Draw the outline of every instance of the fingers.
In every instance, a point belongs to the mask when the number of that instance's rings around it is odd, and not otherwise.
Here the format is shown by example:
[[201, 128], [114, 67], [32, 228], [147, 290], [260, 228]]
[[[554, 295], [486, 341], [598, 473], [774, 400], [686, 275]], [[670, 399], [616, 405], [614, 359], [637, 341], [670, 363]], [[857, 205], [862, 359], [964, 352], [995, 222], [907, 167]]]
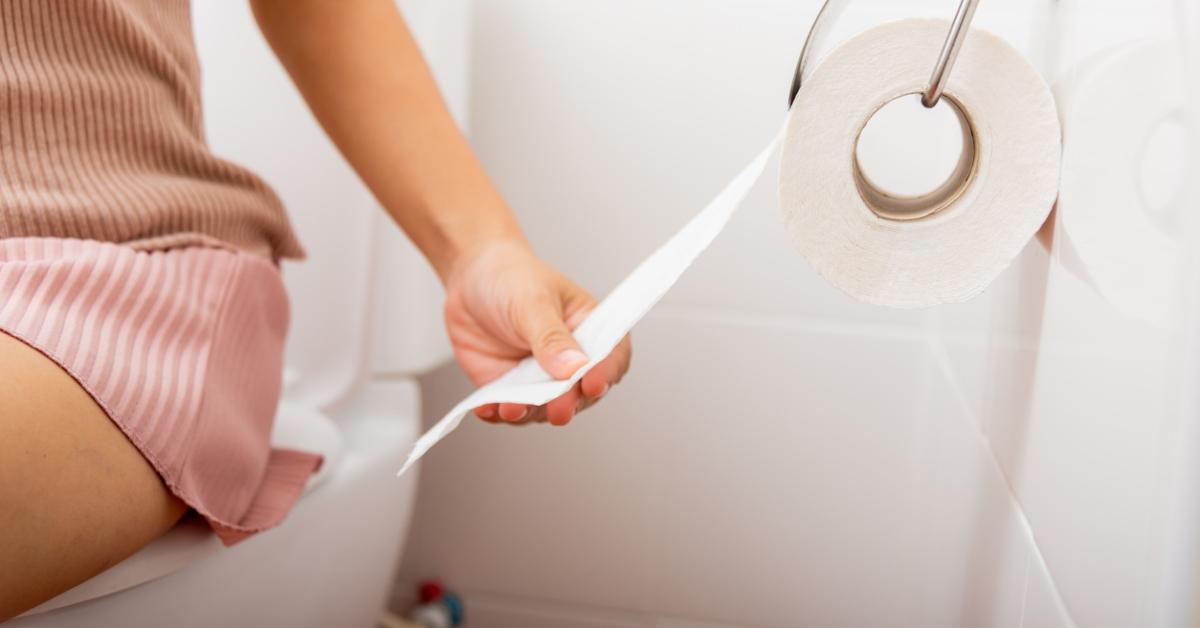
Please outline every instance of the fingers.
[[534, 303], [526, 313], [518, 318], [522, 323], [526, 341], [530, 344], [533, 355], [543, 369], [557, 379], [567, 379], [581, 367], [587, 363], [588, 359], [575, 340], [563, 316], [561, 305], [556, 305], [554, 301], [547, 299]]
[[543, 407], [532, 407], [520, 404], [486, 404], [475, 409], [474, 414], [483, 421], [494, 424], [508, 423], [513, 424], [519, 424], [539, 422], [545, 422]]
[[549, 423], [556, 426], [564, 426], [568, 424], [578, 411], [582, 396], [581, 387], [577, 382], [571, 390], [545, 404], [546, 417]]
[[594, 404], [622, 379], [630, 367], [632, 348], [630, 337], [626, 336], [610, 355], [590, 370], [570, 391], [540, 407], [508, 403], [484, 405], [476, 409], [476, 414], [485, 421], [495, 423], [523, 424], [546, 421], [556, 426], [565, 426], [580, 412]]
[[581, 390], [586, 397], [593, 400], [598, 400], [620, 381], [628, 370], [630, 364], [632, 351], [630, 339], [627, 335], [608, 356], [589, 371], [581, 380]]
[[539, 422], [548, 422], [556, 426], [566, 426], [578, 411], [590, 404], [583, 396], [580, 384], [576, 384], [570, 391], [540, 407], [509, 403], [489, 404], [476, 409], [475, 413], [483, 420], [494, 423], [525, 424]]
[[595, 366], [581, 381], [581, 389], [584, 395], [591, 399], [599, 399], [605, 395], [615, 383], [618, 377], [616, 364], [611, 356]]
[[489, 416], [479, 415], [483, 420], [493, 423], [501, 423], [520, 424], [538, 422], [545, 422], [543, 407], [523, 405], [525, 404], [501, 403], [499, 404], [489, 404], [476, 410], [477, 416], [481, 410], [485, 412], [491, 410]]
[[525, 420], [529, 412], [529, 406], [521, 404], [499, 403], [498, 414], [501, 420], [508, 422], [519, 422]]
[[486, 422], [493, 423], [499, 422], [498, 414], [498, 404], [488, 404], [476, 408], [474, 412], [478, 418]]
[[524, 425], [534, 423], [542, 423], [546, 422], [544, 406], [530, 406], [518, 404], [501, 403], [503, 404], [490, 404], [496, 408], [495, 413], [491, 419], [480, 417], [485, 421], [496, 424]]

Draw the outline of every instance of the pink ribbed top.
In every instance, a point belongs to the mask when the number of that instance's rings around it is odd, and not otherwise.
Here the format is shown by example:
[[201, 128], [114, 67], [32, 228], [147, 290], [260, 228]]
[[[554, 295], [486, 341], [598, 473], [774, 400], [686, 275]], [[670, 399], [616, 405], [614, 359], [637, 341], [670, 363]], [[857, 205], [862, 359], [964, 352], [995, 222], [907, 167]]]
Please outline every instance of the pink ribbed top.
[[0, 237], [41, 236], [102, 240], [150, 250], [196, 244], [224, 246], [272, 257], [303, 257], [303, 250], [275, 193], [253, 173], [215, 156], [204, 141], [200, 94], [200, 72], [191, 30], [190, 7], [187, 0], [0, 0]]

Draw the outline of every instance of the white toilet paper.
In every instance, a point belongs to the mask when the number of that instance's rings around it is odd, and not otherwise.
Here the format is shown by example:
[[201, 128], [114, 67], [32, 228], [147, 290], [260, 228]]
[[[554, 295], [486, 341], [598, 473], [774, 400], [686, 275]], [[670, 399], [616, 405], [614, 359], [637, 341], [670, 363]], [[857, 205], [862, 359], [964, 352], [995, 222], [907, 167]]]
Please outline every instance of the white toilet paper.
[[[1064, 154], [1058, 212], [1062, 230], [1077, 255], [1083, 276], [1121, 313], [1159, 327], [1170, 327], [1178, 296], [1184, 260], [1182, 245], [1169, 234], [1169, 220], [1154, 220], [1140, 176], [1150, 140], [1156, 128], [1174, 119], [1183, 120], [1186, 102], [1178, 77], [1183, 76], [1179, 58], [1166, 44], [1143, 43], [1105, 52], [1083, 64], [1079, 71], [1055, 88], [1063, 122]], [[1161, 211], [1169, 216], [1171, 207]]]
[[1061, 151], [1059, 125], [1053, 98], [1041, 76], [1017, 51], [996, 36], [975, 29], [966, 40], [945, 92], [944, 100], [957, 107], [963, 130], [964, 157], [948, 183], [924, 198], [892, 196], [857, 174], [855, 151], [861, 131], [876, 111], [893, 100], [923, 91], [946, 34], [947, 23], [937, 20], [906, 20], [881, 26], [858, 36], [834, 50], [812, 74], [796, 100], [788, 127], [781, 160], [780, 195], [783, 216], [794, 244], [823, 277], [851, 295], [872, 303], [898, 307], [918, 307], [967, 300], [982, 291], [1019, 253], [1046, 218], [1056, 199]]
[[777, 142], [773, 139], [764, 150], [730, 182], [716, 198], [621, 282], [574, 331], [574, 336], [591, 360], [568, 380], [554, 380], [531, 358], [526, 359], [501, 377], [481, 388], [459, 403], [436, 424], [418, 439], [399, 473], [403, 474], [433, 446], [458, 426], [465, 415], [476, 407], [491, 403], [515, 403], [541, 405], [565, 393], [589, 371], [607, 356], [642, 317], [652, 308], [723, 229], [762, 174]]
[[[831, 281], [858, 297], [888, 305], [912, 306], [965, 299], [978, 292], [1009, 263], [1042, 223], [1054, 200], [1059, 168], [1059, 126], [1048, 88], [1019, 54], [995, 37], [978, 30], [971, 31], [946, 91], [971, 119], [977, 158], [964, 160], [968, 182], [961, 194], [946, 194], [945, 208], [924, 219], [900, 221], [881, 218], [870, 211], [855, 184], [853, 162], [855, 138], [872, 113], [893, 98], [921, 91], [950, 25], [942, 20], [904, 20], [869, 30], [835, 50], [803, 87], [789, 116], [780, 185], [787, 224], [802, 251]], [[774, 139], [711, 203], [620, 283], [574, 333], [591, 360], [569, 380], [555, 381], [530, 358], [461, 402], [418, 440], [400, 472], [404, 473], [478, 405], [503, 402], [541, 405], [566, 392], [611, 350], [668, 290], [721, 231], [761, 175], [778, 140]], [[874, 195], [875, 203], [888, 204], [890, 200]]]

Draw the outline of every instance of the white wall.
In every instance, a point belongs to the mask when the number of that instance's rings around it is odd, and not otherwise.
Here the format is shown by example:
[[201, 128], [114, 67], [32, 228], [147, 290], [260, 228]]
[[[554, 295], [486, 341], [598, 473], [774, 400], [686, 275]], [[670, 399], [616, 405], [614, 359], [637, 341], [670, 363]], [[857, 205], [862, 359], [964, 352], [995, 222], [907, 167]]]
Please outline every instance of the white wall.
[[[379, 376], [405, 376], [429, 370], [451, 358], [451, 352], [442, 322], [442, 305], [444, 297], [439, 281], [417, 249], [382, 211], [376, 214], [376, 250], [378, 254], [374, 293], [376, 298], [370, 350], [372, 371]], [[464, 129], [468, 127], [471, 14], [470, 0], [396, 0], [430, 65], [445, 100], [455, 118]]]
[[[1156, 624], [1179, 599], [1164, 561], [1194, 533], [1168, 526], [1172, 502], [1187, 494], [1173, 474], [1183, 454], [1174, 447], [1185, 419], [1181, 337], [1125, 319], [1061, 264], [1058, 245], [1034, 244], [983, 298], [966, 305], [915, 313], [863, 306], [824, 283], [787, 244], [767, 181], [721, 238], [636, 332], [634, 371], [608, 400], [567, 429], [505, 429], [471, 422], [425, 459], [417, 516], [402, 569], [403, 584], [436, 575], [465, 594], [473, 627], [730, 626], [1124, 626]], [[542, 255], [601, 295], [707, 200], [779, 128], [793, 63], [818, 3], [787, 0], [485, 0], [475, 3], [470, 116], [472, 138]], [[1167, 16], [1157, 2], [1114, 16], [1123, 3], [1094, 3], [1062, 22], [1044, 21], [1046, 8], [1026, 3], [983, 2], [977, 21], [1023, 49], [1052, 77], [1068, 71], [1075, 59], [1137, 33], [1165, 33]], [[890, 17], [952, 12], [954, 2], [864, 2], [838, 27], [835, 38]], [[426, 379], [427, 412], [437, 416], [467, 388], [449, 367]], [[1052, 33], [1070, 44], [1048, 45]]]
[[[423, 371], [449, 359], [450, 353], [441, 320], [442, 289], [424, 259], [382, 209], [322, 130], [259, 33], [247, 3], [195, 3], [193, 19], [203, 66], [205, 109], [210, 144], [219, 155], [233, 155], [267, 180], [279, 193], [309, 256], [304, 262], [283, 264], [293, 307], [288, 350], [288, 395], [316, 406], [336, 404], [368, 373], [388, 377]], [[397, 0], [431, 66], [449, 106], [461, 124], [467, 124], [470, 14], [468, 0]], [[244, 71], [230, 73], [219, 70], [234, 64]]]

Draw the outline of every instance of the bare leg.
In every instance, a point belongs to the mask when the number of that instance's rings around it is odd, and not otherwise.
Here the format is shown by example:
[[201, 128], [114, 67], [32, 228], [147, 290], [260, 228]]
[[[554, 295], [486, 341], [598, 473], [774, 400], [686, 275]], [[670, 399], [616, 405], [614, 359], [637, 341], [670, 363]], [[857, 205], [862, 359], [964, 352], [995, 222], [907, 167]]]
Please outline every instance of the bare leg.
[[170, 493], [154, 470], [84, 390], [66, 373], [42, 354], [6, 334], [0, 333], [0, 621], [8, 619], [109, 568], [170, 529], [186, 510], [184, 504]]

